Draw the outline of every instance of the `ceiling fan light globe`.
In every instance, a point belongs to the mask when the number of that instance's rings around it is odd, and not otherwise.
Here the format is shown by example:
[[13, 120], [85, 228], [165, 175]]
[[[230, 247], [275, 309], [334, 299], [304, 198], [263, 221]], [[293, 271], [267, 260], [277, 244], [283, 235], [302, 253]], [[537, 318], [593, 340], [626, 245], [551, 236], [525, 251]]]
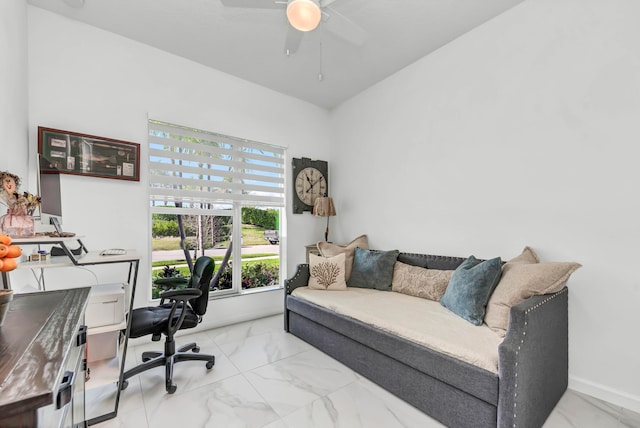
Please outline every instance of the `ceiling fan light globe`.
[[321, 19], [321, 10], [317, 2], [310, 0], [291, 0], [287, 6], [286, 12], [289, 23], [296, 29], [300, 31], [311, 31], [317, 27]]

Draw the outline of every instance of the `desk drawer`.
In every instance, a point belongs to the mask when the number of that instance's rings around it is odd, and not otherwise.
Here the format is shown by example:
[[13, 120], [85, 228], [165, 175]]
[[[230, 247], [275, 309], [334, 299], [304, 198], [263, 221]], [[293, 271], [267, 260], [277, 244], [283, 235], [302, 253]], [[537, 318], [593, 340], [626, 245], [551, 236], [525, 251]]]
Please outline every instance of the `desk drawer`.
[[72, 347], [64, 362], [61, 372], [59, 385], [53, 394], [53, 404], [38, 409], [38, 427], [68, 427], [73, 428], [79, 426], [84, 426], [85, 418], [85, 349], [86, 329], [83, 325], [79, 333], [79, 339]]

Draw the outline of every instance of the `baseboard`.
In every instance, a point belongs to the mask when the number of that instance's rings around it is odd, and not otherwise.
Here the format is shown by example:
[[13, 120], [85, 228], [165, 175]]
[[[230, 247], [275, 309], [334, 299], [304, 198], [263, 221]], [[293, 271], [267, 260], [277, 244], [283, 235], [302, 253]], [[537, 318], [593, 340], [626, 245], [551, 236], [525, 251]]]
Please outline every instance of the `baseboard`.
[[610, 403], [638, 413], [640, 413], [640, 396], [625, 393], [597, 383], [573, 376], [569, 376], [569, 388], [576, 391], [592, 396]]
[[[184, 335], [237, 323], [253, 320], [277, 314], [283, 313], [283, 289], [277, 288], [278, 289], [263, 290], [256, 292], [230, 296], [226, 298], [213, 299], [208, 302], [207, 312], [204, 316], [201, 324], [193, 329], [185, 330], [181, 331], [176, 334], [177, 337]], [[130, 339], [129, 346], [136, 346], [150, 341], [150, 336], [144, 336], [140, 338]], [[157, 304], [152, 303], [150, 306]]]

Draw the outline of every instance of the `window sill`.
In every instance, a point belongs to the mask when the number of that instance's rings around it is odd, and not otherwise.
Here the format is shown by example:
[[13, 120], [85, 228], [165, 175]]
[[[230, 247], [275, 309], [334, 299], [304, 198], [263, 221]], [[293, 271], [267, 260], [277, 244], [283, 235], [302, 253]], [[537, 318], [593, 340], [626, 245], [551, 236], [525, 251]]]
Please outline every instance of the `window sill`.
[[276, 285], [272, 286], [258, 287], [254, 288], [240, 291], [241, 292], [236, 292], [221, 294], [223, 293], [217, 294], [211, 294], [210, 292], [209, 300], [215, 300], [235, 297], [267, 292], [283, 290], [285, 288], [281, 285]]

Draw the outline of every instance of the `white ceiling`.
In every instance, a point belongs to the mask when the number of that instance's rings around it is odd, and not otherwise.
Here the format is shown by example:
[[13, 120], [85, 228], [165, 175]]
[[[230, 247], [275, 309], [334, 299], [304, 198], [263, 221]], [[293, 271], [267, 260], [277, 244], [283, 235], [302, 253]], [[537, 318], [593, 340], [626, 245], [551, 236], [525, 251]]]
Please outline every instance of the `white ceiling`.
[[[522, 1], [514, 0], [327, 0], [329, 18], [323, 21], [317, 29], [304, 35], [296, 53], [287, 56], [284, 51], [289, 25], [286, 18], [284, 5], [273, 5], [274, 0], [26, 0], [30, 4], [132, 39], [328, 109], [333, 107]], [[244, 1], [265, 4], [265, 9], [228, 7]]]

